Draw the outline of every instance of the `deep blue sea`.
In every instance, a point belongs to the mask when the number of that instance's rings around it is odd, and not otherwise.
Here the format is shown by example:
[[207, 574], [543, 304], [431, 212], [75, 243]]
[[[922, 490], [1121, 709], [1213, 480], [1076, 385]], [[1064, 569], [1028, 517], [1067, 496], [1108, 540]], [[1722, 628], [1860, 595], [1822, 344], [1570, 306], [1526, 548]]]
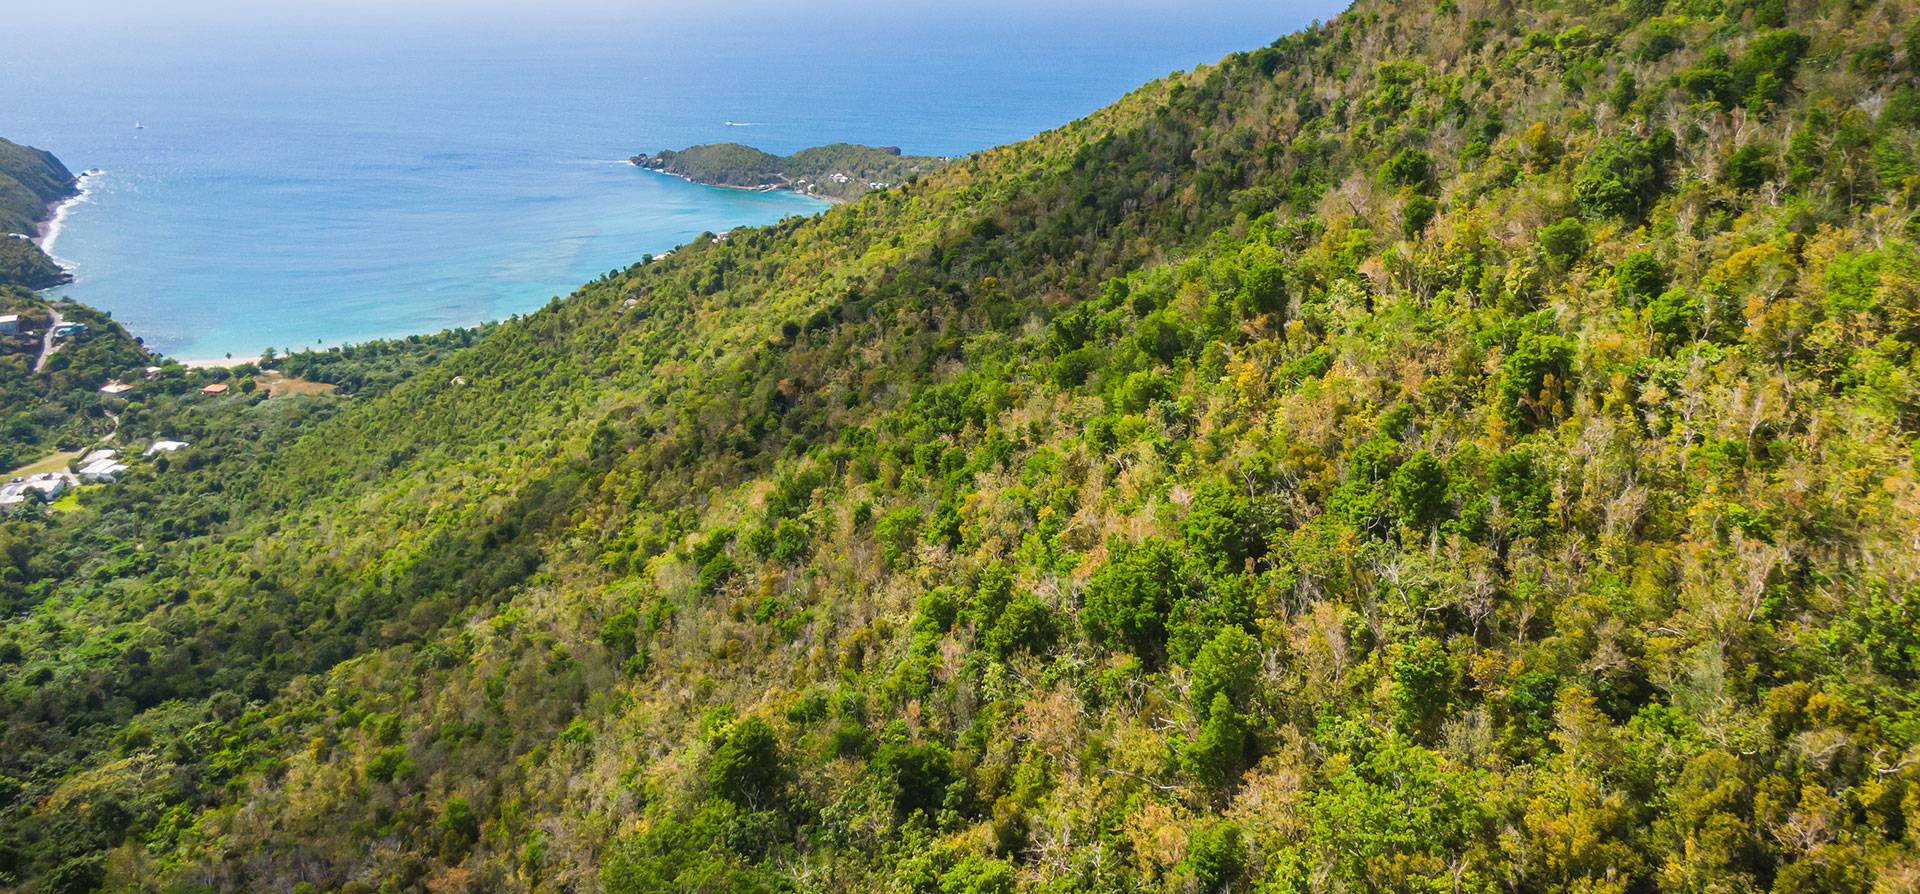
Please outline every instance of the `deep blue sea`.
[[900, 146], [909, 153], [959, 154], [1020, 139], [1097, 109], [1147, 80], [1252, 47], [1336, 11], [1334, 4], [1276, 5], [1221, 0], [1176, 9], [1032, 4], [943, 5], [939, 10], [771, 6], [708, 16], [610, 8], [534, 21], [517, 14], [374, 16], [373, 8], [284, 19], [206, 14], [179, 20], [98, 18], [32, 24], [0, 36], [0, 136], [51, 150], [76, 171], [102, 169], [64, 218], [50, 249], [78, 278], [61, 292], [110, 311], [155, 350], [192, 360], [432, 331], [525, 313], [588, 279], [708, 232], [818, 212], [824, 205], [796, 196], [711, 189], [635, 169], [622, 160], [637, 152], [731, 139], [781, 153], [834, 140]]

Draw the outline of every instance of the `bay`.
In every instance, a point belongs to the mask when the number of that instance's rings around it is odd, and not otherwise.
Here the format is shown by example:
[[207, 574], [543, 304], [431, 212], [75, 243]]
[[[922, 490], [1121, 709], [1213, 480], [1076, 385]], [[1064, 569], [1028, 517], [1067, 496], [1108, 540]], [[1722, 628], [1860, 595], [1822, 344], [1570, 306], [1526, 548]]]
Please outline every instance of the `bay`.
[[819, 15], [800, 8], [713, 16], [624, 11], [583, 17], [371, 20], [364, 16], [136, 21], [64, 21], [0, 34], [5, 103], [0, 109], [0, 135], [51, 150], [77, 171], [98, 167], [84, 199], [69, 208], [50, 247], [77, 275], [60, 293], [108, 310], [157, 351], [194, 360], [426, 332], [522, 314], [594, 277], [707, 232], [763, 224], [825, 207], [799, 195], [713, 190], [627, 166], [629, 154], [730, 139], [780, 153], [837, 140], [899, 146], [909, 153], [955, 155], [1023, 138], [1093, 110], [1149, 79], [1264, 42], [1333, 9], [1227, 3], [1089, 16], [1074, 7], [959, 6]]

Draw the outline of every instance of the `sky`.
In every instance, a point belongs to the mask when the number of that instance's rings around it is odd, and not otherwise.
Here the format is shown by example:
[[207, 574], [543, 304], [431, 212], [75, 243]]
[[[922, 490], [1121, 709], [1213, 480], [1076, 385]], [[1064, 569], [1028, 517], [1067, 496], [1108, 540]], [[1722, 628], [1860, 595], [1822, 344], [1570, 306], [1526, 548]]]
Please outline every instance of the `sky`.
[[942, 0], [930, 4], [887, 0], [403, 0], [63, 0], [57, 3], [24, 4], [8, 13], [9, 24], [25, 32], [59, 33], [135, 30], [150, 38], [220, 29], [293, 28], [322, 24], [404, 28], [507, 26], [538, 22], [548, 24], [674, 24], [758, 26], [838, 20], [847, 24], [880, 27], [944, 21], [1017, 25], [1023, 21], [1069, 21], [1082, 18], [1208, 19], [1285, 30], [1304, 20], [1332, 17], [1346, 4], [1332, 0]]

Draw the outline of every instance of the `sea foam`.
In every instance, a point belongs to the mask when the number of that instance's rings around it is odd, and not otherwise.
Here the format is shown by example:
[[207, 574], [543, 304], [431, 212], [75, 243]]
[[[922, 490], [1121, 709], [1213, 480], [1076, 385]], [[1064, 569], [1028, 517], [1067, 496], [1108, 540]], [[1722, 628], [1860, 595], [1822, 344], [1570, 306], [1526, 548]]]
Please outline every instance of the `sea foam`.
[[45, 227], [39, 243], [41, 249], [57, 264], [70, 273], [75, 269], [75, 265], [56, 254], [56, 244], [72, 209], [90, 200], [92, 196], [91, 181], [104, 175], [104, 170], [91, 169], [78, 175], [75, 180], [76, 194], [56, 205], [54, 214]]

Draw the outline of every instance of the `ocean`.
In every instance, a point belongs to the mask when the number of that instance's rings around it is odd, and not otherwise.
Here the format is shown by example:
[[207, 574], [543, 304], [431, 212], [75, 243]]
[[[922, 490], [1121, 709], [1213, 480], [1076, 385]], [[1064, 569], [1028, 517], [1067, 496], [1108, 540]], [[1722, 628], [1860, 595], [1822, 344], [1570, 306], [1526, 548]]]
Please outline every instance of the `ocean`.
[[704, 188], [626, 165], [628, 155], [706, 142], [737, 141], [782, 153], [835, 140], [899, 146], [909, 153], [956, 155], [1024, 138], [1090, 112], [1151, 78], [1262, 45], [1338, 8], [1222, 1], [1172, 9], [957, 3], [932, 10], [767, 7], [709, 16], [614, 8], [536, 23], [510, 16], [374, 18], [346, 13], [283, 20], [214, 15], [167, 20], [29, 22], [0, 36], [0, 136], [51, 150], [76, 171], [100, 169], [61, 218], [49, 250], [74, 270], [76, 282], [55, 291], [109, 311], [152, 349], [183, 359], [209, 359], [434, 331], [526, 313], [589, 279], [707, 232], [764, 224], [826, 207], [802, 196]]

